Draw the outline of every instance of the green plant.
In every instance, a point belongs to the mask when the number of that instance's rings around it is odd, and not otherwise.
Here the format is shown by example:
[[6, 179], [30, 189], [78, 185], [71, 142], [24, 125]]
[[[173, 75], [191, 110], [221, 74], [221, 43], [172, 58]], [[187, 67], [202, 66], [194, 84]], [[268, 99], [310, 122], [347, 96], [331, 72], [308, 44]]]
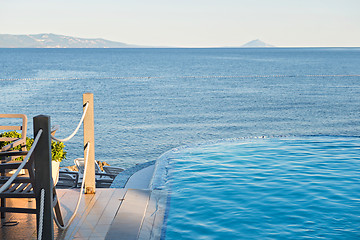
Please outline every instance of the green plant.
[[52, 161], [60, 162], [64, 159], [66, 159], [66, 156], [67, 152], [63, 150], [65, 146], [63, 142], [52, 141], [51, 144]]
[[[63, 142], [58, 142], [52, 141], [51, 144], [51, 148], [52, 160], [57, 162], [61, 162], [62, 160], [66, 159], [66, 156], [67, 152], [63, 150], [65, 146]], [[21, 138], [21, 134], [15, 131], [8, 131], [10, 132], [5, 132], [0, 134], [0, 137], [2, 137]], [[29, 151], [34, 141], [34, 139], [27, 137], [26, 138], [26, 147]], [[0, 142], [0, 148], [7, 145], [8, 144], [12, 142], [8, 141], [3, 141], [5, 142]], [[13, 150], [21, 150], [21, 146], [19, 145], [14, 148], [10, 149]], [[15, 159], [16, 160], [23, 160], [23, 156]]]

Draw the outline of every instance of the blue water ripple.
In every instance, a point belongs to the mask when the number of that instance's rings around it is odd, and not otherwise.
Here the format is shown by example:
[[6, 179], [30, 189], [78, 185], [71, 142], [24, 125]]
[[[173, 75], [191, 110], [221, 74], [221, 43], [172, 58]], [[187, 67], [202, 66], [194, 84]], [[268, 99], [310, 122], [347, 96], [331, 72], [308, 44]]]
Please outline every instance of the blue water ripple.
[[167, 227], [166, 239], [355, 239], [360, 237], [360, 179], [359, 138], [323, 137], [304, 137], [302, 138], [273, 138], [220, 143], [185, 148], [172, 154], [166, 187], [172, 192]]

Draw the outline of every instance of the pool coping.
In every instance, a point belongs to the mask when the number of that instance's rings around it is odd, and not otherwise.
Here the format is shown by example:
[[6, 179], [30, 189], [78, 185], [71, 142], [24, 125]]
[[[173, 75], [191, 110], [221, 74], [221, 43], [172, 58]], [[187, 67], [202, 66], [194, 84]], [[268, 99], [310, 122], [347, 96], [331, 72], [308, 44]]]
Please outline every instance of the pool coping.
[[[120, 188], [125, 189], [129, 194], [135, 191], [145, 191], [147, 194], [138, 205], [134, 205], [128, 208], [126, 204], [119, 209], [119, 213], [123, 215], [131, 214], [134, 212], [138, 211], [138, 208], [145, 209], [142, 213], [142, 218], [139, 230], [137, 236], [133, 239], [150, 240], [157, 240], [161, 239], [166, 228], [165, 220], [169, 197], [168, 191], [164, 190], [150, 189], [150, 183], [153, 177], [156, 160], [136, 165], [123, 171], [115, 178], [113, 183], [109, 188]], [[125, 232], [128, 230], [116, 224], [113, 228], [120, 232]], [[117, 234], [111, 233], [108, 239], [116, 239]], [[133, 230], [130, 234], [137, 234]], [[125, 194], [125, 204], [127, 198]], [[120, 222], [125, 220], [120, 218]]]
[[137, 172], [143, 169], [155, 164], [156, 160], [152, 160], [154, 161], [145, 162], [145, 163], [138, 164], [132, 167], [127, 169], [122, 172], [120, 172], [114, 180], [110, 187], [111, 188], [125, 188], [126, 185], [130, 178]]

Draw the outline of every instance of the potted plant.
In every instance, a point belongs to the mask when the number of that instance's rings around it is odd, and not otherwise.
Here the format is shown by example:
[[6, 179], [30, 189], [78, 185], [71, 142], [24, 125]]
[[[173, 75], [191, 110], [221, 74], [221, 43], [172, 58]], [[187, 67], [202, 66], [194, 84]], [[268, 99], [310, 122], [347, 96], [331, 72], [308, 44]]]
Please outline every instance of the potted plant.
[[52, 163], [52, 175], [54, 183], [54, 185], [56, 185], [59, 177], [59, 173], [60, 163], [63, 159], [66, 159], [66, 156], [67, 152], [63, 150], [65, 146], [63, 142], [51, 141], [51, 145]]
[[[55, 186], [57, 184], [58, 178], [60, 163], [62, 160], [66, 159], [66, 156], [67, 152], [63, 150], [65, 146], [63, 142], [59, 142], [53, 141], [51, 143], [52, 165], [52, 175], [54, 183]], [[0, 137], [2, 137], [21, 138], [21, 134], [15, 131], [8, 131], [10, 132], [5, 132], [0, 134]], [[34, 141], [34, 139], [27, 137], [26, 138], [26, 147], [29, 151]], [[5, 142], [0, 142], [0, 148], [10, 143], [11, 142], [3, 141]], [[21, 147], [20, 145], [16, 147], [11, 150], [21, 150], [22, 145]], [[14, 160], [20, 161], [24, 159], [24, 157], [19, 157]]]

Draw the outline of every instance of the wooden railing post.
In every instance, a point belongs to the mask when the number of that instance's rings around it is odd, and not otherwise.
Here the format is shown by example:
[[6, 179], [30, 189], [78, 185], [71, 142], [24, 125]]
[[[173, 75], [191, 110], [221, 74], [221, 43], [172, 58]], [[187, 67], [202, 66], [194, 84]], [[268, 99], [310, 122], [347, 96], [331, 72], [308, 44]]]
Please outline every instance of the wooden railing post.
[[[83, 122], [84, 132], [84, 157], [86, 169], [85, 190], [85, 194], [91, 194], [95, 193], [95, 153], [94, 130], [94, 112], [93, 93], [84, 93], [83, 96], [83, 106], [85, 110], [85, 104], [88, 103], [88, 108], [84, 118], [84, 124]], [[86, 159], [86, 155], [88, 143], [89, 142], [90, 144], [88, 159]]]
[[[51, 171], [51, 141], [50, 134], [51, 130], [50, 121], [50, 116], [40, 115], [33, 118], [34, 139], [41, 128], [43, 132], [31, 157], [35, 158], [34, 159], [35, 165], [35, 183], [34, 190], [36, 198], [37, 220], [37, 230], [39, 236], [41, 230], [42, 238], [45, 239], [54, 239], [53, 222], [53, 209], [52, 205], [53, 201], [53, 183]], [[43, 212], [42, 230], [39, 229], [40, 221], [41, 196], [41, 190], [45, 189]]]

